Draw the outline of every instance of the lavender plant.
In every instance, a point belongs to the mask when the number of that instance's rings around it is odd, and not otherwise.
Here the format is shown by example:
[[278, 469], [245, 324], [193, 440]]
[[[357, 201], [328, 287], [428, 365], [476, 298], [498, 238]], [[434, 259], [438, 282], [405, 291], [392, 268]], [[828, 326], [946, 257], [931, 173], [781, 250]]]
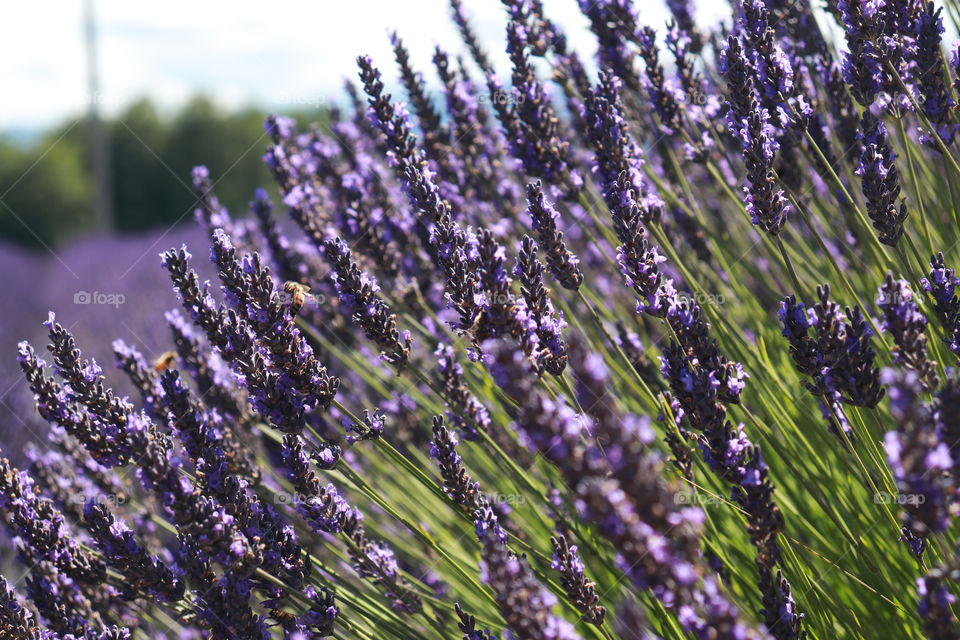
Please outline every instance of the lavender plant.
[[[687, 2], [669, 0], [665, 26], [629, 0], [579, 2], [597, 46], [594, 60], [583, 54], [541, 0], [503, 0], [507, 65], [501, 68], [472, 23], [468, 3], [450, 0], [451, 15], [464, 44], [445, 43], [421, 66], [397, 32], [388, 35], [396, 64], [357, 53], [358, 77], [347, 81], [350, 100], [329, 109], [322, 126], [267, 116], [265, 160], [280, 198], [250, 184], [251, 215], [227, 211], [216, 195], [217, 177], [201, 166], [191, 174], [199, 233], [163, 252], [149, 291], [169, 310], [116, 308], [114, 319], [151, 335], [110, 335], [117, 372], [104, 369], [95, 336], [81, 334], [58, 308], [12, 351], [35, 405], [5, 412], [42, 436], [0, 462], [0, 510], [10, 543], [0, 587], [0, 636], [21, 639], [211, 638], [216, 639], [685, 639], [958, 638], [956, 517], [960, 510], [960, 333], [957, 96], [959, 64], [942, 49], [960, 14], [958, 3], [839, 0], [823, 10], [806, 2], [744, 1], [717, 27]], [[403, 95], [387, 93], [394, 76]]]

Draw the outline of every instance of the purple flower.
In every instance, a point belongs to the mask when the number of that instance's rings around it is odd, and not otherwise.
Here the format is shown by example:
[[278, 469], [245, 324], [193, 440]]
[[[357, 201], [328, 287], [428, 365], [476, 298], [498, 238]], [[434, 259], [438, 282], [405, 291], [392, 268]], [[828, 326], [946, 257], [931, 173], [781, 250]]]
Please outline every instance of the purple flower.
[[576, 545], [569, 545], [565, 537], [559, 533], [550, 539], [554, 550], [550, 567], [559, 572], [561, 577], [561, 583], [569, 600], [582, 615], [584, 620], [598, 626], [602, 625], [606, 611], [605, 607], [599, 605], [599, 598], [596, 593], [594, 583], [585, 577], [583, 563], [578, 554]]
[[637, 17], [632, 2], [621, 0], [578, 0], [581, 10], [589, 20], [591, 29], [598, 41], [597, 60], [601, 68], [608, 69], [630, 88], [635, 90], [639, 85], [639, 81], [632, 63], [634, 55], [627, 44], [637, 30]]
[[146, 596], [158, 598], [166, 602], [176, 603], [184, 597], [185, 586], [167, 565], [155, 557], [151, 557], [136, 539], [132, 530], [121, 520], [117, 520], [104, 506], [88, 502], [84, 509], [84, 518], [88, 522], [97, 545], [103, 553], [106, 560], [124, 576], [125, 582], [124, 587]]
[[776, 188], [776, 180], [773, 173], [773, 164], [779, 145], [768, 122], [768, 112], [751, 97], [750, 102], [750, 109], [740, 126], [741, 148], [747, 171], [746, 183], [744, 187], [746, 206], [752, 222], [765, 232], [775, 235], [779, 233], [785, 223], [790, 207], [782, 190]]
[[880, 91], [885, 88], [887, 72], [884, 67], [888, 58], [876, 40], [880, 34], [882, 0], [838, 0], [837, 6], [845, 32], [845, 36], [849, 51], [843, 53], [843, 76], [856, 100], [865, 107], [870, 106]]
[[915, 67], [914, 79], [917, 89], [916, 101], [920, 104], [924, 114], [935, 128], [932, 132], [923, 127], [921, 140], [927, 142], [929, 146], [939, 149], [931, 136], [939, 136], [947, 147], [953, 142], [958, 126], [950, 122], [950, 112], [956, 106], [944, 79], [944, 69], [941, 39], [944, 29], [941, 15], [942, 9], [931, 2], [921, 4], [914, 27], [915, 47]]
[[538, 244], [544, 255], [553, 277], [565, 288], [576, 291], [584, 279], [578, 265], [580, 260], [568, 250], [564, 242], [564, 235], [557, 227], [558, 214], [553, 207], [545, 200], [540, 181], [526, 185], [526, 189], [529, 214], [532, 220], [532, 228], [536, 232]]
[[[885, 393], [878, 379], [879, 369], [874, 365], [875, 353], [870, 345], [871, 331], [859, 308], [848, 308], [844, 311], [830, 300], [830, 287], [826, 284], [816, 290], [820, 301], [814, 309], [806, 309], [806, 320], [800, 319], [805, 307], [791, 296], [782, 301], [780, 315], [784, 335], [791, 343], [791, 354], [799, 372], [812, 378], [805, 386], [816, 396], [823, 396], [856, 406], [876, 407]], [[813, 337], [807, 332], [813, 328]]]
[[568, 199], [574, 200], [582, 187], [582, 180], [569, 157], [569, 143], [561, 127], [547, 92], [529, 61], [528, 46], [529, 31], [516, 19], [509, 21], [507, 29], [508, 52], [513, 67], [512, 80], [512, 100], [501, 94], [491, 92], [491, 98], [498, 111], [514, 157], [520, 161], [526, 174], [543, 180], [560, 188]]
[[459, 618], [458, 627], [463, 633], [463, 640], [497, 640], [496, 636], [492, 635], [488, 629], [481, 630], [477, 629], [475, 616], [467, 614], [461, 607], [459, 603], [455, 603], [455, 610]]
[[445, 401], [448, 408], [447, 417], [456, 426], [462, 430], [464, 438], [468, 440], [480, 440], [479, 430], [486, 430], [490, 423], [489, 413], [464, 383], [462, 366], [456, 361], [455, 353], [452, 347], [440, 343], [435, 354], [438, 359], [437, 368], [440, 374], [440, 379], [445, 396]]
[[480, 525], [489, 518], [480, 513], [477, 517], [478, 536], [483, 546], [480, 571], [481, 577], [493, 590], [502, 615], [508, 626], [519, 638], [529, 639], [540, 638], [547, 640], [575, 640], [580, 638], [568, 622], [552, 614], [551, 609], [556, 603], [556, 598], [546, 588], [541, 585], [525, 560], [513, 554], [499, 536], [494, 534], [489, 526]]
[[887, 432], [884, 441], [884, 448], [900, 494], [899, 502], [903, 507], [902, 517], [913, 534], [921, 538], [945, 530], [951, 521], [950, 506], [956, 495], [955, 481], [952, 475], [953, 462], [948, 445], [943, 439], [943, 432], [938, 426], [937, 407], [921, 402], [922, 389], [917, 372], [884, 369], [881, 380], [889, 389], [891, 413], [897, 423], [897, 428]]
[[934, 308], [940, 322], [947, 334], [947, 342], [952, 353], [960, 355], [960, 299], [955, 293], [960, 282], [954, 274], [954, 270], [946, 267], [942, 252], [937, 255], [931, 258], [930, 270], [927, 276], [921, 280], [921, 286], [934, 298]]
[[582, 117], [587, 127], [587, 136], [595, 155], [595, 175], [606, 202], [611, 211], [624, 205], [622, 200], [626, 191], [623, 187], [624, 181], [629, 186], [644, 223], [659, 220], [663, 207], [658, 196], [648, 188], [642, 172], [643, 156], [625, 121], [619, 95], [620, 83], [616, 76], [601, 71], [598, 86], [589, 90], [585, 98]]
[[938, 387], [938, 377], [936, 373], [936, 364], [928, 358], [926, 347], [927, 338], [924, 332], [927, 324], [926, 318], [920, 310], [906, 281], [901, 279], [895, 281], [892, 275], [888, 274], [884, 283], [879, 289], [877, 304], [883, 314], [882, 329], [891, 334], [895, 342], [894, 357], [899, 364], [918, 372], [925, 389], [929, 391]]
[[375, 342], [381, 350], [381, 358], [400, 370], [405, 366], [410, 349], [411, 341], [408, 332], [401, 334], [396, 325], [396, 317], [389, 307], [377, 294], [379, 286], [373, 277], [361, 271], [352, 259], [350, 251], [340, 238], [332, 238], [325, 243], [325, 256], [332, 266], [334, 272], [333, 277], [341, 302], [352, 314], [353, 319], [361, 328], [369, 339]]
[[926, 638], [933, 640], [955, 640], [959, 637], [957, 631], [957, 620], [951, 609], [957, 599], [948, 589], [948, 582], [950, 574], [947, 567], [935, 567], [924, 576], [916, 579], [916, 586], [918, 598], [918, 613], [921, 619]]
[[867, 111], [863, 116], [861, 133], [857, 136], [862, 145], [859, 163], [855, 172], [861, 179], [863, 193], [867, 204], [867, 212], [874, 226], [879, 231], [878, 241], [891, 246], [895, 246], [903, 232], [903, 223], [907, 217], [907, 210], [902, 198], [898, 201], [900, 194], [899, 174], [894, 163], [895, 155], [889, 144], [886, 128], [882, 122]]
[[[758, 637], [738, 620], [740, 614], [723, 599], [702, 566], [698, 541], [704, 517], [699, 509], [687, 507], [660, 478], [660, 462], [646, 450], [644, 423], [635, 419], [625, 420], [595, 398], [590, 402], [597, 410], [591, 418], [597, 433], [583, 427], [591, 423], [561, 402], [550, 399], [531, 385], [528, 364], [509, 343], [485, 346], [485, 351], [492, 354], [491, 375], [517, 405], [511, 410], [520, 441], [553, 462], [575, 490], [581, 515], [593, 522], [618, 551], [616, 561], [636, 586], [650, 589], [666, 606], [689, 612], [680, 623], [698, 636], [734, 638]], [[571, 363], [584, 363], [575, 376], [584, 384], [580, 394], [602, 394], [607, 374], [597, 361], [576, 352]], [[702, 575], [702, 590], [697, 580]], [[603, 440], [602, 450], [596, 440]]]

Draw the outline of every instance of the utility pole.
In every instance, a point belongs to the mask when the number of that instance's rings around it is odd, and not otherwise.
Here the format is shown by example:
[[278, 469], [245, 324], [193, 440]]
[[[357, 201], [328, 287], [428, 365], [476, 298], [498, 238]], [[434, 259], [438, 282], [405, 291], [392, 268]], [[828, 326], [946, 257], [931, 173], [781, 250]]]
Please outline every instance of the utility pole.
[[94, 184], [94, 228], [98, 231], [105, 231], [111, 229], [113, 224], [113, 197], [108, 145], [100, 117], [99, 110], [101, 99], [99, 84], [97, 57], [96, 27], [93, 0], [84, 0], [84, 28], [87, 68], [88, 93], [89, 97], [87, 118], [88, 122], [89, 148]]

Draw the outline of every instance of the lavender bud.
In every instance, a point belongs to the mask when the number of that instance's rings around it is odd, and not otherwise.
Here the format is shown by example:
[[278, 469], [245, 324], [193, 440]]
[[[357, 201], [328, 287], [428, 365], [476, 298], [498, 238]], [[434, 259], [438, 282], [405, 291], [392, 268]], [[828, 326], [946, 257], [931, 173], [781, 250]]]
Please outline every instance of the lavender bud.
[[937, 567], [928, 571], [926, 575], [917, 579], [916, 584], [918, 599], [918, 613], [921, 619], [925, 637], [929, 640], [956, 640], [960, 637], [960, 633], [957, 629], [957, 620], [951, 609], [956, 599], [947, 586], [956, 576], [956, 570], [947, 571], [944, 567]]
[[886, 128], [882, 122], [866, 111], [862, 121], [862, 129], [857, 139], [862, 143], [861, 155], [855, 173], [860, 176], [868, 214], [874, 226], [879, 232], [879, 241], [890, 246], [896, 246], [903, 231], [903, 223], [908, 215], [905, 203], [902, 198], [897, 202], [900, 192], [899, 175], [894, 161], [895, 155], [889, 144]]
[[[526, 173], [560, 187], [567, 198], [574, 200], [582, 187], [582, 179], [569, 162], [569, 142], [565, 139], [547, 92], [537, 77], [534, 69], [529, 62], [527, 32], [524, 26], [516, 21], [511, 21], [507, 27], [508, 51], [513, 68], [513, 105], [517, 126], [515, 130], [507, 129], [512, 154], [521, 162]], [[493, 95], [495, 101], [499, 98]]]
[[482, 545], [481, 579], [492, 588], [504, 619], [518, 640], [542, 640], [547, 638], [555, 640], [576, 640], [580, 638], [569, 623], [550, 612], [557, 599], [539, 583], [526, 561], [514, 555], [495, 534], [487, 532], [480, 535]]
[[566, 365], [567, 358], [566, 347], [561, 332], [566, 326], [562, 314], [555, 311], [543, 282], [543, 267], [537, 258], [537, 247], [533, 239], [525, 235], [521, 241], [521, 246], [514, 273], [519, 279], [522, 293], [529, 314], [536, 327], [538, 342], [542, 347], [541, 353], [546, 371], [554, 375], [561, 375]]
[[929, 146], [939, 150], [939, 146], [934, 143], [931, 136], [939, 136], [947, 147], [952, 144], [958, 125], [951, 123], [950, 114], [955, 106], [955, 102], [945, 82], [941, 37], [944, 30], [941, 13], [943, 9], [932, 2], [923, 3], [914, 27], [916, 40], [915, 49], [915, 70], [914, 79], [916, 83], [918, 100], [926, 117], [936, 129], [932, 132], [923, 130], [921, 140], [926, 141]]
[[175, 603], [184, 598], [185, 586], [167, 565], [155, 557], [151, 557], [136, 539], [133, 532], [122, 520], [118, 520], [102, 505], [88, 502], [84, 511], [84, 517], [90, 527], [95, 540], [107, 561], [121, 573], [126, 581], [123, 586], [130, 589], [135, 593], [157, 598], [164, 602]]
[[450, 0], [453, 17], [462, 37], [468, 48], [474, 60], [482, 71], [486, 74], [492, 73], [493, 68], [481, 46], [475, 32], [472, 27], [464, 10], [460, 0]]
[[896, 361], [906, 367], [915, 370], [920, 375], [923, 386], [928, 391], [935, 389], [939, 383], [935, 363], [928, 358], [926, 347], [927, 337], [924, 331], [927, 324], [926, 318], [920, 310], [906, 281], [901, 279], [895, 281], [892, 275], [888, 273], [885, 282], [879, 289], [877, 304], [883, 314], [882, 328], [892, 336], [896, 345], [893, 352]]
[[886, 72], [884, 68], [886, 58], [875, 40], [879, 36], [881, 16], [878, 5], [867, 0], [838, 0], [837, 5], [840, 15], [849, 51], [843, 54], [843, 76], [850, 88], [851, 95], [863, 106], [870, 106], [879, 91], [885, 86]]
[[581, 612], [585, 621], [598, 626], [602, 625], [605, 616], [606, 608], [599, 605], [599, 598], [595, 591], [595, 584], [585, 577], [583, 563], [578, 554], [577, 547], [568, 545], [565, 535], [559, 533], [551, 538], [551, 542], [554, 549], [551, 566], [561, 574], [561, 585], [564, 589], [569, 600], [577, 610]]
[[940, 322], [947, 334], [946, 341], [954, 354], [960, 355], [960, 298], [956, 294], [960, 281], [954, 274], [954, 270], [946, 267], [942, 252], [931, 258], [930, 270], [927, 276], [920, 281], [922, 286], [934, 299], [934, 309]]
[[903, 497], [901, 517], [907, 527], [916, 535], [922, 537], [945, 530], [950, 523], [949, 509], [956, 492], [955, 480], [950, 473], [954, 465], [949, 448], [937, 426], [935, 407], [921, 402], [922, 390], [917, 372], [883, 369], [882, 380], [889, 390], [891, 413], [897, 423], [897, 428], [887, 432], [884, 441], [884, 449], [898, 489]]
[[35, 640], [43, 637], [40, 633], [37, 623], [33, 615], [17, 598], [15, 591], [1, 575], [0, 578], [0, 634], [11, 640]]
[[487, 504], [479, 488], [479, 483], [472, 481], [463, 466], [461, 457], [456, 453], [456, 447], [459, 443], [454, 435], [444, 426], [442, 417], [434, 416], [433, 421], [433, 438], [431, 442], [430, 457], [437, 461], [443, 480], [443, 489], [451, 499], [466, 510], [472, 518], [474, 511]]
[[411, 342], [409, 331], [400, 332], [396, 325], [396, 316], [389, 307], [377, 294], [379, 286], [374, 278], [361, 271], [352, 259], [350, 251], [340, 238], [334, 238], [325, 243], [325, 256], [333, 267], [335, 284], [342, 304], [352, 312], [353, 319], [362, 329], [367, 338], [374, 341], [381, 350], [380, 358], [401, 370], [406, 365]]
[[438, 369], [448, 409], [447, 418], [461, 431], [467, 440], [480, 440], [479, 430], [486, 430], [490, 423], [490, 418], [486, 409], [464, 383], [462, 367], [456, 360], [453, 348], [447, 345], [440, 343], [435, 354], [438, 358]]
[[463, 640], [498, 640], [488, 629], [480, 630], [476, 628], [476, 621], [475, 616], [466, 613], [461, 607], [459, 603], [455, 603], [455, 610], [459, 618], [458, 627], [463, 633]]
[[558, 214], [550, 204], [546, 202], [540, 181], [526, 185], [526, 190], [529, 213], [533, 222], [532, 227], [537, 234], [537, 240], [553, 276], [565, 288], [575, 292], [583, 281], [583, 276], [578, 266], [580, 260], [565, 246], [563, 233], [557, 227]]
[[[807, 309], [790, 297], [783, 301], [779, 315], [784, 328], [783, 334], [791, 342], [791, 353], [800, 372], [813, 378], [804, 384], [814, 395], [832, 397], [834, 393], [845, 403], [856, 406], [875, 407], [884, 396], [884, 390], [878, 379], [879, 369], [874, 366], [875, 353], [870, 346], [871, 331], [859, 308], [847, 308], [845, 312], [829, 299], [830, 289], [827, 284], [817, 288], [819, 302], [814, 309]], [[812, 327], [814, 336], [810, 338], [809, 331]]]
[[782, 190], [776, 189], [776, 180], [772, 170], [776, 152], [779, 147], [768, 121], [768, 112], [751, 97], [750, 109], [740, 128], [741, 148], [747, 171], [745, 190], [746, 198], [746, 208], [751, 217], [751, 221], [765, 232], [775, 235], [779, 234], [786, 220], [790, 207]]
[[660, 121], [660, 125], [666, 135], [671, 135], [680, 129], [682, 113], [681, 101], [678, 97], [678, 92], [672, 87], [667, 86], [663, 67], [659, 60], [659, 51], [656, 44], [656, 33], [651, 27], [643, 27], [638, 34], [638, 38], [640, 46], [640, 56], [645, 62], [646, 72], [644, 78], [644, 84], [649, 98]]

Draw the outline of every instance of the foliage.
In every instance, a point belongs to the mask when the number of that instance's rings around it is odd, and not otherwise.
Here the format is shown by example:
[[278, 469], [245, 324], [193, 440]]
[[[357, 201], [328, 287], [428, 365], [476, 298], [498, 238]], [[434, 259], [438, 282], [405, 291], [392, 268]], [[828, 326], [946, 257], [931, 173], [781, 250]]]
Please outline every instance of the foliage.
[[[360, 55], [352, 105], [312, 128], [287, 117], [267, 116], [265, 162], [295, 230], [278, 225], [268, 192], [253, 195], [253, 218], [235, 219], [220, 199], [216, 172], [199, 165], [189, 174], [203, 240], [162, 251], [160, 271], [170, 279], [180, 308], [140, 320], [169, 332], [172, 350], [151, 361], [125, 341], [114, 342], [114, 361], [135, 390], [132, 398], [115, 393], [60, 314], [45, 321], [47, 354], [24, 340], [17, 361], [50, 432], [48, 450], [27, 452], [26, 471], [0, 461], [0, 501], [27, 580], [0, 588], [5, 638], [302, 638], [631, 639], [957, 638], [957, 521], [960, 478], [960, 297], [955, 90], [959, 61], [945, 62], [941, 11], [934, 4], [842, 1], [825, 17], [806, 4], [744, 0], [716, 33], [702, 32], [686, 2], [668, 2], [673, 19], [662, 35], [644, 26], [628, 1], [581, 1], [598, 44], [598, 72], [593, 76], [537, 0], [506, 1], [510, 87], [495, 75], [459, 1], [451, 0], [455, 20], [482, 80], [438, 47], [434, 60], [443, 100], [433, 100], [397, 33], [390, 37], [407, 101], [385, 94], [381, 62]], [[845, 34], [844, 55], [836, 60], [818, 22], [835, 18]], [[183, 121], [177, 140], [219, 140], [192, 123]], [[215, 287], [196, 267], [215, 269]]]

